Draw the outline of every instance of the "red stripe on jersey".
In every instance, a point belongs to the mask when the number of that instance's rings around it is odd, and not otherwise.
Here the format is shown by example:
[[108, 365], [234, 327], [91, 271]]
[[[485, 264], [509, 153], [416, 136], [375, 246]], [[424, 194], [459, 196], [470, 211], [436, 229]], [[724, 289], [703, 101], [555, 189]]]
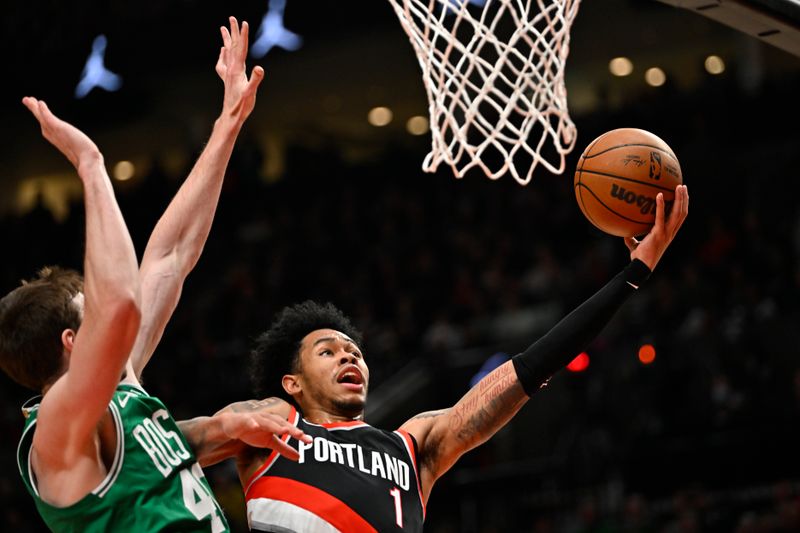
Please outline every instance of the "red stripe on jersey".
[[[264, 462], [248, 479], [244, 485], [245, 494], [247, 492], [254, 481], [265, 473], [274, 463], [277, 459], [279, 454], [274, 449], [268, 456]], [[300, 418], [294, 406], [290, 406], [290, 413], [286, 419], [296, 427]], [[288, 442], [291, 435], [287, 434], [280, 438], [284, 442]]]
[[414, 468], [418, 494], [419, 496], [423, 514], [423, 521], [426, 514], [426, 508], [421, 489], [419, 468], [418, 468], [415, 450], [414, 441], [408, 432], [401, 429], [394, 431], [403, 438], [412, 461], [413, 468]]
[[291, 479], [273, 476], [268, 476], [258, 480], [245, 495], [247, 501], [259, 498], [264, 498], [281, 501], [295, 505], [320, 517], [342, 532], [363, 533], [378, 533], [375, 529], [363, 518], [342, 501], [317, 488]]
[[367, 425], [365, 422], [357, 420], [353, 421], [336, 422], [328, 423], [317, 424], [327, 429], [332, 429], [346, 427], [352, 427], [363, 426]]

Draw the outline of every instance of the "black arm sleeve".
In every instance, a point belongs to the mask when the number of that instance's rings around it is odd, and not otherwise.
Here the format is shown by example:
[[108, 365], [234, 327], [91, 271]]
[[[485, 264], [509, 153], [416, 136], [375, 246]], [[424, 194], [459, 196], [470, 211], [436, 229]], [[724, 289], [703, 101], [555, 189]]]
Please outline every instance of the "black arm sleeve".
[[547, 333], [523, 352], [512, 358], [518, 378], [526, 393], [530, 396], [540, 388], [555, 373], [570, 362], [596, 337], [626, 300], [649, 276], [651, 271], [644, 263], [635, 259], [602, 288], [558, 323]]

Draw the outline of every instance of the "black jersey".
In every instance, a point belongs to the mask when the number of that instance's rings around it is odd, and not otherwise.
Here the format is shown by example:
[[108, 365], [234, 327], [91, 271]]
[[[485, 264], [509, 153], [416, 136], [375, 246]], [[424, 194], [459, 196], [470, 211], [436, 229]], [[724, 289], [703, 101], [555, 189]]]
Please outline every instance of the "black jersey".
[[310, 444], [284, 437], [301, 455], [296, 463], [273, 452], [247, 482], [245, 488], [248, 521], [252, 531], [287, 532], [357, 533], [401, 531], [421, 532], [425, 512], [420, 489], [416, 461], [416, 441], [403, 429], [392, 432], [378, 429], [359, 421], [318, 425], [308, 422], [293, 407], [288, 420], [314, 439]]

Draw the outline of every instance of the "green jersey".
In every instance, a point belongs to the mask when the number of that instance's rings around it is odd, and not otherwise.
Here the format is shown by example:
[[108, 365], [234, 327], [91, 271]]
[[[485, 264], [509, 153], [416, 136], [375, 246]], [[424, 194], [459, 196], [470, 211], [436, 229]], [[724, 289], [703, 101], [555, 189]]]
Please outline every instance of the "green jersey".
[[23, 408], [27, 418], [18, 450], [18, 465], [25, 484], [46, 524], [54, 531], [85, 532], [149, 532], [165, 530], [187, 532], [229, 532], [227, 522], [190, 447], [163, 403], [135, 385], [119, 384], [109, 407], [116, 428], [117, 444], [112, 464], [105, 479], [90, 493], [76, 503], [66, 507], [55, 507], [45, 502], [39, 497], [30, 461], [30, 453], [39, 404]]

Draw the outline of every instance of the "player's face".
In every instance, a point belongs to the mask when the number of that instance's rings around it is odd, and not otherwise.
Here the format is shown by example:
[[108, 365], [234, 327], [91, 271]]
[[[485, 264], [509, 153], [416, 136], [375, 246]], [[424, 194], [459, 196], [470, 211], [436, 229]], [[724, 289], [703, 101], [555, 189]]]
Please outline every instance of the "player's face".
[[357, 417], [363, 415], [368, 389], [369, 371], [359, 347], [348, 337], [342, 333], [331, 329], [320, 329], [310, 333], [301, 341], [300, 356], [302, 391], [301, 403], [304, 410], [311, 408], [321, 408], [330, 412], [350, 417]]

